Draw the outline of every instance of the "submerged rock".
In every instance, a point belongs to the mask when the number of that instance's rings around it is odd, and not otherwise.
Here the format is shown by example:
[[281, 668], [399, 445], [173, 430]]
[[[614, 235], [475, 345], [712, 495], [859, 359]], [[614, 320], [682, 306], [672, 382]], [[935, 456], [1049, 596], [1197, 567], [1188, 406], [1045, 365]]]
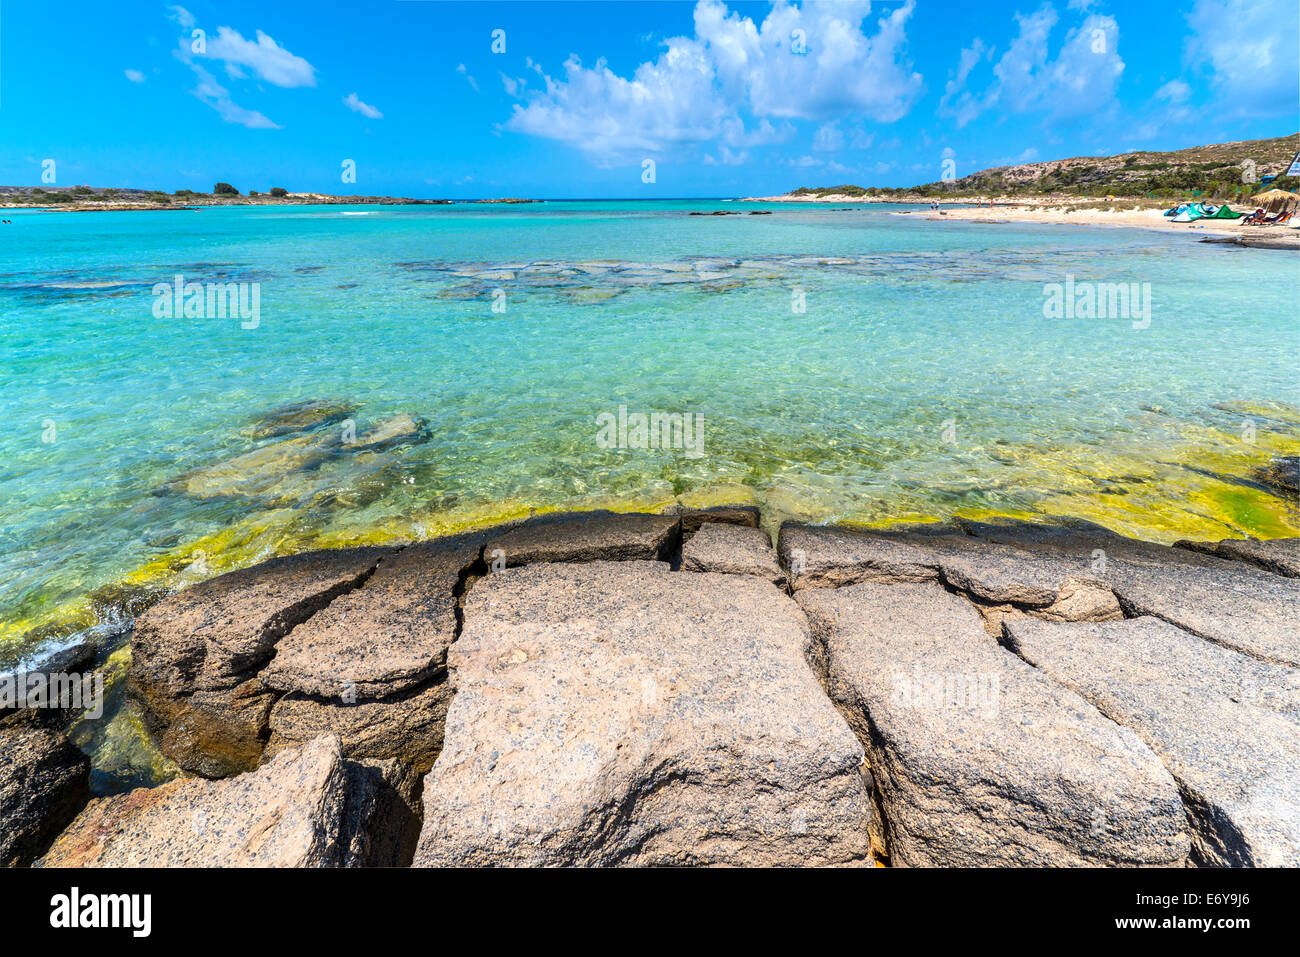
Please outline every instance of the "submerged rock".
[[403, 848], [409, 849], [417, 820], [410, 804], [410, 777], [397, 763], [360, 765], [342, 759], [337, 739], [324, 735], [301, 748], [281, 754], [257, 770], [223, 781], [177, 779], [157, 787], [92, 801], [38, 863], [52, 867], [336, 867], [402, 864]]
[[358, 435], [355, 442], [347, 443], [347, 448], [352, 451], [377, 451], [402, 445], [421, 442], [427, 440], [426, 424], [422, 418], [403, 413], [383, 420], [372, 428]]
[[1176, 785], [1155, 755], [1132, 732], [1116, 727], [1077, 694], [1061, 687], [992, 641], [972, 605], [933, 582], [887, 585], [868, 581], [838, 589], [804, 589], [797, 594], [823, 650], [828, 689], [866, 749], [880, 818], [877, 834], [893, 863], [914, 866], [1039, 866], [1182, 865], [1190, 849], [1184, 813]]
[[577, 565], [541, 564], [491, 574], [475, 585], [466, 604], [464, 632], [450, 654], [457, 691], [448, 715], [446, 746], [424, 783], [425, 820], [416, 865], [783, 865], [864, 863], [867, 859], [867, 801], [860, 772], [861, 748], [823, 693], [805, 660], [810, 635], [797, 607], [771, 584], [749, 576], [672, 573], [660, 562], [598, 562]]
[[303, 431], [309, 431], [334, 422], [340, 421], [355, 413], [357, 407], [351, 403], [325, 400], [309, 400], [283, 406], [266, 413], [247, 430], [249, 437], [258, 440]]
[[1300, 494], [1300, 456], [1276, 457], [1265, 466], [1258, 470], [1257, 477], [1260, 481], [1293, 500]]
[[1083, 695], [1115, 722], [1135, 732], [1161, 757], [1184, 791], [1196, 861], [1206, 865], [1300, 867], [1300, 672], [1216, 646], [1158, 619], [1145, 617], [1119, 622], [1068, 625], [1022, 620], [1007, 623], [1007, 645], [1045, 673]]
[[167, 482], [163, 489], [199, 499], [254, 497], [268, 493], [285, 480], [286, 476], [315, 469], [337, 452], [342, 443], [341, 435], [331, 432], [308, 434], [274, 442], [216, 464], [195, 469]]
[[0, 719], [0, 867], [28, 866], [82, 809], [89, 797], [89, 761], [56, 729], [44, 726], [33, 714], [12, 713]]

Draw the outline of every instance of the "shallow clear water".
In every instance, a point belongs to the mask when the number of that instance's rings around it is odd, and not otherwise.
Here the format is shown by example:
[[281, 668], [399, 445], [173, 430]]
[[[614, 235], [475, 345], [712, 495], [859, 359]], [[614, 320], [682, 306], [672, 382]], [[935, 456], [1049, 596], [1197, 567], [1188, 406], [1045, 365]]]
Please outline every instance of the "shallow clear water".
[[[6, 427], [0, 434], [0, 658], [32, 650], [33, 641], [115, 618], [133, 588], [172, 586], [308, 545], [416, 537], [543, 509], [657, 506], [750, 498], [768, 506], [769, 516], [880, 522], [960, 514], [1079, 515], [1146, 538], [1296, 534], [1299, 519], [1283, 500], [1241, 481], [1272, 454], [1294, 451], [1300, 400], [1299, 274], [1293, 254], [1197, 244], [1189, 235], [1099, 228], [969, 224], [894, 216], [886, 205], [849, 210], [717, 203], [595, 202], [527, 206], [234, 208], [130, 213], [12, 213], [0, 232], [0, 359]], [[428, 440], [375, 453], [335, 449], [325, 456], [268, 458], [246, 484], [222, 475], [218, 497], [198, 498], [168, 481], [291, 436], [256, 441], [248, 427], [275, 406], [319, 398], [353, 404], [357, 431], [402, 412], [427, 422]], [[156, 318], [152, 288], [180, 273], [189, 282], [258, 282], [261, 319], [251, 330], [235, 318]], [[1150, 326], [1122, 318], [1044, 318], [1044, 283], [1150, 283]], [[600, 447], [597, 415], [678, 411], [703, 416], [702, 452]], [[763, 208], [772, 215], [689, 216], [691, 210]]]

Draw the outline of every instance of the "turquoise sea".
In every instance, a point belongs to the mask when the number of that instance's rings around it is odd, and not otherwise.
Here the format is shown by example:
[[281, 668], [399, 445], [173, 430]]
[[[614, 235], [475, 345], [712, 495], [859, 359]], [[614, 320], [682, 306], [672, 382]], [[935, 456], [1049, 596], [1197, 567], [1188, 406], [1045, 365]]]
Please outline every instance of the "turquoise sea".
[[[86, 627], [119, 628], [139, 596], [305, 546], [418, 537], [542, 510], [755, 500], [768, 516], [880, 523], [961, 515], [1079, 516], [1150, 538], [1297, 535], [1295, 508], [1252, 482], [1252, 471], [1274, 454], [1294, 453], [1300, 420], [1300, 274], [1293, 254], [1196, 243], [1194, 234], [1086, 227], [969, 224], [893, 214], [900, 206], [850, 208], [687, 202], [555, 202], [533, 205], [247, 207], [155, 212], [7, 213], [0, 229], [0, 361], [5, 427], [0, 433], [0, 657], [11, 661]], [[258, 437], [255, 424], [275, 408], [308, 401], [335, 402], [359, 433], [404, 412], [423, 420], [424, 434], [374, 451], [332, 443], [339, 415], [310, 432]], [[156, 315], [154, 286], [181, 275], [186, 283], [257, 283], [258, 320]], [[1045, 285], [1134, 282], [1150, 296], [1149, 324], [1122, 318], [1046, 318]], [[601, 447], [597, 416], [680, 412], [700, 417], [700, 450]]]

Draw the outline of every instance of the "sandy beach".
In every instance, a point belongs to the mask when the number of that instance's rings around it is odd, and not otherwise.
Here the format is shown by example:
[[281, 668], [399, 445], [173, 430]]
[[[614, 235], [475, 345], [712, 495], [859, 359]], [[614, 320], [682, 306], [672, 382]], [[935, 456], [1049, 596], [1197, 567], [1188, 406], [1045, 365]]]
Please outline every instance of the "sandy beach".
[[[964, 202], [940, 203], [937, 210], [926, 208], [893, 212], [897, 216], [921, 217], [935, 221], [955, 220], [991, 223], [1027, 223], [1138, 228], [1185, 232], [1200, 239], [1220, 238], [1240, 245], [1264, 248], [1300, 248], [1300, 230], [1284, 227], [1245, 226], [1240, 220], [1219, 220], [1177, 223], [1163, 214], [1173, 200], [1158, 205], [1142, 206], [1131, 200], [1117, 202], [1108, 208], [1094, 206], [1095, 201], [1072, 202], [1054, 198], [1031, 200], [990, 197], [971, 197]], [[865, 205], [906, 202], [928, 206], [930, 199], [919, 196], [909, 199], [842, 194], [747, 197], [742, 202], [772, 202], [823, 205]]]
[[1183, 232], [1203, 240], [1215, 237], [1230, 238], [1235, 244], [1267, 248], [1300, 248], [1300, 231], [1286, 227], [1267, 227], [1243, 225], [1241, 220], [1215, 220], [1185, 223], [1174, 222], [1159, 208], [1102, 209], [1067, 205], [1024, 205], [967, 206], [897, 212], [893, 215], [920, 216], [933, 220], [956, 220], [991, 223], [1029, 223], [1138, 228]]

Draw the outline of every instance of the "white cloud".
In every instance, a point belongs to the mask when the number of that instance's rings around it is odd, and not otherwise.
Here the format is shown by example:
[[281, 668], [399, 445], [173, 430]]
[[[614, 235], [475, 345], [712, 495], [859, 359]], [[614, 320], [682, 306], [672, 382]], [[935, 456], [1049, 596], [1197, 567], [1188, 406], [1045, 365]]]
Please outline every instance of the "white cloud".
[[168, 7], [169, 14], [169, 18], [178, 23], [183, 29], [188, 30], [192, 29], [196, 25], [196, 20], [192, 14], [185, 8], [177, 5]]
[[819, 152], [836, 152], [843, 149], [845, 141], [844, 135], [835, 122], [821, 125], [815, 132], [812, 144], [812, 150]]
[[958, 67], [945, 86], [945, 90], [940, 102], [940, 110], [956, 117], [958, 127], [964, 126], [983, 109], [982, 103], [966, 86], [970, 73], [983, 57], [992, 56], [992, 49], [987, 47], [981, 39], [976, 36], [971, 47], [963, 49], [960, 53]]
[[526, 106], [516, 105], [506, 127], [514, 131], [565, 141], [608, 163], [618, 155], [632, 151], [655, 152], [670, 144], [703, 142], [715, 139], [728, 112], [714, 90], [712, 65], [699, 44], [684, 38], [674, 38], [657, 62], [640, 64], [630, 79], [617, 76], [602, 59], [589, 69], [574, 55], [564, 63], [565, 77], [562, 81], [545, 75], [545, 92], [534, 95]]
[[705, 166], [738, 166], [748, 161], [750, 153], [746, 150], [735, 152], [725, 146], [721, 146], [716, 157], [712, 155], [706, 155], [703, 160]]
[[960, 127], [994, 107], [1013, 113], [1041, 112], [1055, 119], [1068, 119], [1100, 112], [1113, 103], [1116, 87], [1125, 65], [1118, 52], [1119, 29], [1116, 20], [1109, 15], [1089, 14], [1067, 32], [1054, 58], [1050, 48], [1050, 37], [1060, 18], [1051, 4], [1045, 4], [1032, 14], [1015, 14], [1018, 33], [992, 67], [993, 79], [981, 93], [970, 88], [969, 78], [987, 51], [982, 41], [977, 38], [970, 48], [963, 49], [940, 104], [940, 112], [955, 117]]
[[479, 86], [476, 80], [472, 75], [468, 73], [466, 66], [462, 63], [457, 66], [456, 71], [467, 78], [469, 85], [477, 92], [479, 92]]
[[1184, 103], [1190, 95], [1191, 90], [1189, 85], [1182, 80], [1174, 79], [1161, 86], [1155, 93], [1155, 98], [1167, 101], [1173, 104]]
[[[923, 90], [922, 79], [904, 61], [905, 26], [914, 9], [914, 0], [908, 0], [877, 20], [873, 35], [862, 29], [871, 4], [862, 0], [794, 6], [779, 0], [761, 24], [728, 9], [721, 0], [698, 0], [694, 15], [696, 39], [705, 45], [724, 93], [735, 103], [744, 95], [755, 115], [797, 119], [826, 119], [852, 113], [887, 123], [902, 117]], [[792, 49], [802, 34], [804, 53]]]
[[527, 78], [512, 78], [504, 73], [500, 73], [503, 86], [507, 95], [513, 98], [518, 96], [523, 92], [527, 85]]
[[383, 114], [377, 108], [361, 101], [357, 93], [353, 92], [343, 99], [343, 103], [351, 110], [371, 119], [378, 119], [383, 118]]
[[1080, 26], [1069, 32], [1057, 57], [1050, 67], [1048, 101], [1051, 114], [1059, 118], [1082, 116], [1102, 109], [1114, 101], [1116, 86], [1125, 66], [1118, 53], [1119, 28], [1116, 20], [1108, 15], [1089, 15]]
[[1295, 1], [1291, 0], [1198, 0], [1187, 19], [1194, 32], [1187, 46], [1193, 64], [1210, 69], [1217, 93], [1241, 113], [1257, 115], [1280, 113], [1294, 116], [1300, 95], [1300, 41], [1297, 37]]
[[240, 67], [247, 67], [260, 78], [274, 85], [287, 88], [316, 86], [316, 69], [305, 59], [290, 52], [261, 30], [256, 30], [256, 41], [245, 39], [238, 31], [226, 26], [220, 26], [216, 37], [207, 40], [205, 57], [223, 61], [229, 74], [239, 79], [244, 75]]
[[[864, 0], [796, 7], [778, 0], [761, 24], [728, 9], [721, 0], [698, 0], [694, 13], [694, 36], [669, 38], [657, 60], [640, 64], [627, 78], [612, 71], [602, 58], [589, 68], [575, 55], [569, 55], [560, 78], [551, 77], [530, 60], [527, 65], [541, 76], [545, 86], [514, 107], [504, 129], [559, 140], [583, 149], [595, 162], [609, 165], [626, 156], [716, 141], [733, 148], [778, 141], [791, 135], [790, 119], [828, 121], [852, 115], [888, 122], [902, 117], [923, 91], [922, 79], [905, 63], [905, 25], [915, 5], [910, 0], [877, 19], [874, 32], [862, 25], [871, 6]], [[504, 80], [508, 94], [523, 90]], [[803, 51], [794, 40], [802, 31]]]
[[229, 92], [206, 68], [196, 61], [198, 57], [222, 61], [229, 76], [236, 79], [247, 78], [244, 68], [248, 68], [258, 77], [276, 86], [289, 87], [316, 86], [315, 68], [304, 58], [294, 55], [261, 30], [256, 31], [256, 41], [247, 40], [234, 29], [219, 26], [216, 38], [206, 38], [200, 46], [192, 35], [198, 21], [185, 7], [173, 6], [168, 8], [168, 17], [185, 31], [172, 53], [193, 71], [197, 86], [191, 91], [194, 96], [217, 111], [224, 121], [255, 129], [282, 129], [261, 112], [245, 108], [234, 102]]
[[192, 91], [193, 95], [216, 110], [223, 120], [254, 129], [282, 129], [259, 111], [245, 109], [232, 101], [227, 90], [219, 84], [209, 72], [197, 64], [190, 64], [198, 81], [196, 88]]
[[140, 71], [132, 69], [125, 69], [124, 72], [125, 77], [132, 83], [140, 84], [145, 82], [145, 75]]

